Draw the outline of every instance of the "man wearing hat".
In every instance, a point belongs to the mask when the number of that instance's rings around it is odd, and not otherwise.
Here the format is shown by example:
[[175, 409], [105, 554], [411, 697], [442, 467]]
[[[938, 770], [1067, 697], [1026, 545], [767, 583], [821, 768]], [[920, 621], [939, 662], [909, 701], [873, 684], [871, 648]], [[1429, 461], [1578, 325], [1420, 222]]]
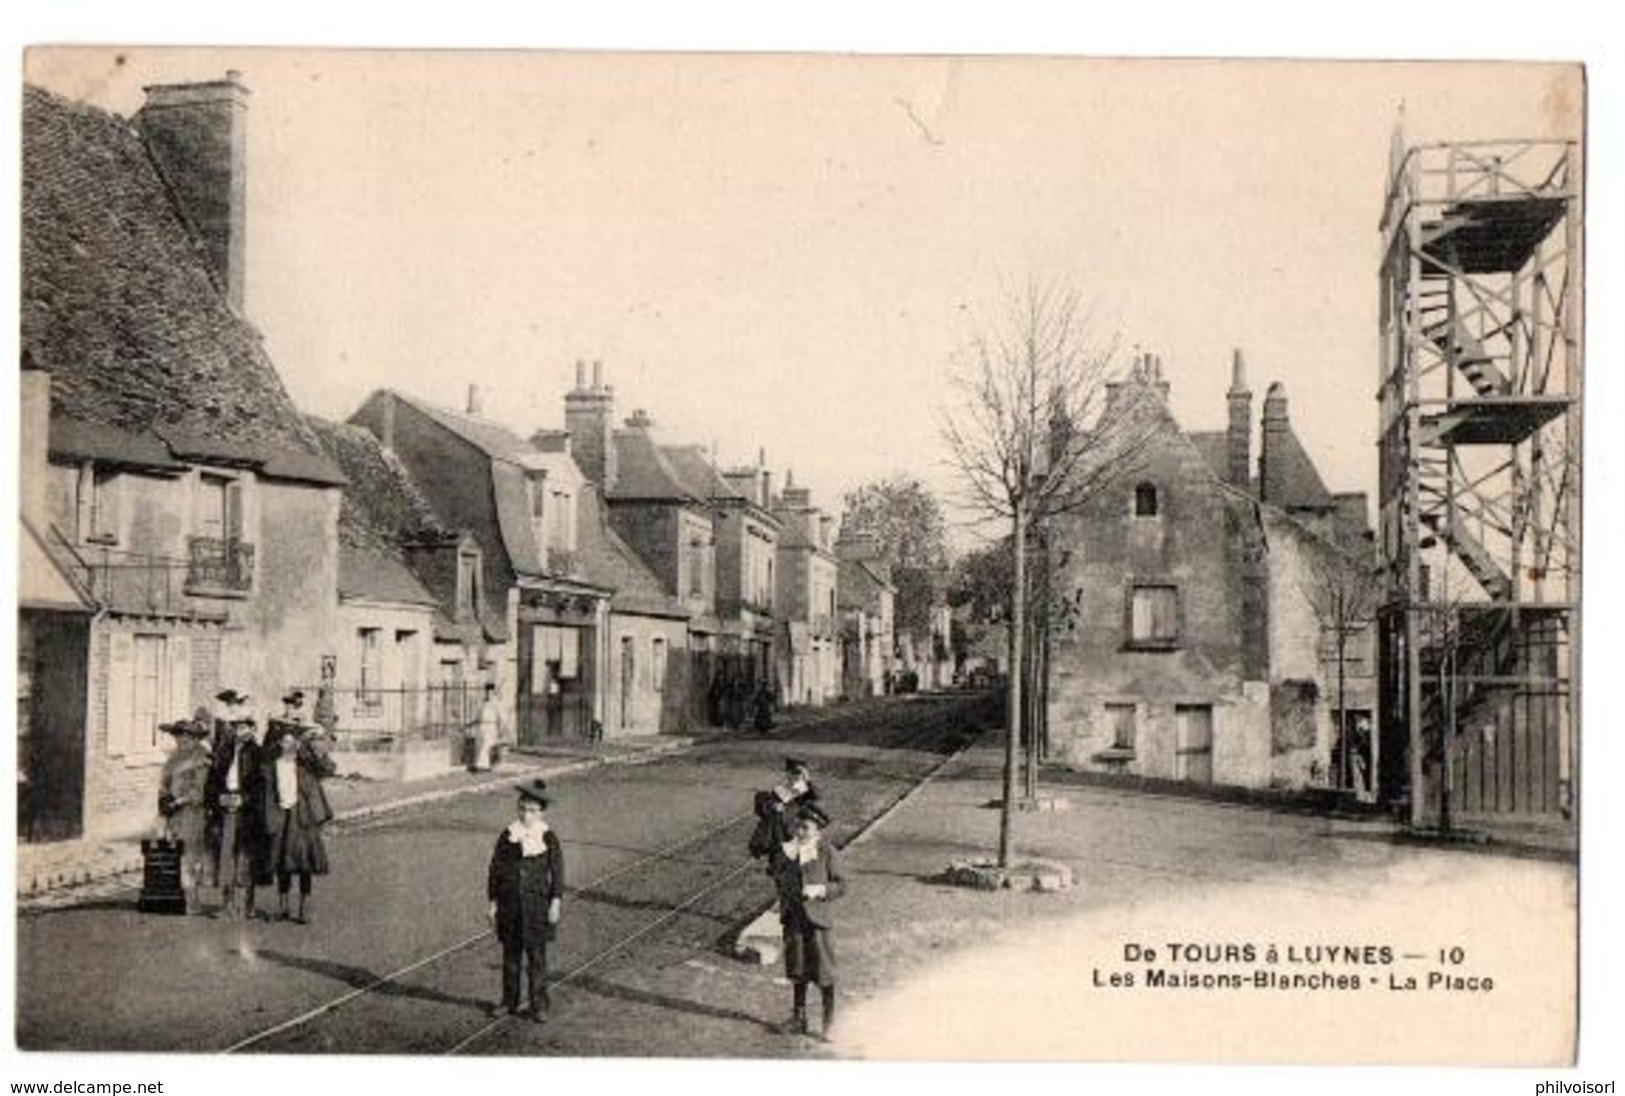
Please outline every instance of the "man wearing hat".
[[806, 761], [788, 756], [784, 762], [784, 779], [772, 789], [757, 793], [754, 800], [754, 811], [759, 821], [748, 844], [752, 857], [760, 858], [769, 856], [773, 849], [781, 845], [792, 836], [795, 812], [802, 806], [818, 801], [818, 793], [810, 779], [810, 769]]
[[830, 817], [815, 803], [804, 803], [794, 814], [793, 835], [773, 850], [770, 865], [778, 893], [784, 944], [785, 973], [793, 988], [793, 1013], [783, 1030], [796, 1034], [808, 1034], [806, 1003], [808, 984], [820, 987], [823, 1018], [820, 1036], [828, 1042], [835, 1019], [836, 970], [832, 903], [844, 894], [844, 876], [835, 849], [822, 838]]
[[255, 913], [255, 886], [260, 881], [269, 881], [265, 851], [266, 837], [261, 809], [263, 794], [262, 754], [255, 721], [246, 710], [248, 696], [228, 687], [216, 695], [223, 711], [216, 717], [211, 799], [215, 809], [219, 841], [217, 874], [224, 904], [231, 915], [251, 920]]
[[207, 709], [201, 709], [194, 718], [161, 725], [161, 729], [175, 737], [175, 747], [165, 762], [160, 777], [158, 805], [169, 838], [181, 843], [181, 875], [188, 915], [202, 912], [198, 891], [210, 873], [209, 822], [208, 805], [213, 756], [206, 742], [211, 732], [211, 721]]
[[498, 837], [488, 872], [488, 917], [503, 948], [502, 1007], [511, 1015], [519, 1015], [521, 964], [525, 965], [528, 984], [529, 1017], [538, 1023], [544, 1022], [550, 1005], [546, 982], [547, 973], [546, 946], [555, 937], [565, 880], [561, 843], [544, 818], [549, 801], [544, 780], [535, 779], [518, 787], [517, 818]]

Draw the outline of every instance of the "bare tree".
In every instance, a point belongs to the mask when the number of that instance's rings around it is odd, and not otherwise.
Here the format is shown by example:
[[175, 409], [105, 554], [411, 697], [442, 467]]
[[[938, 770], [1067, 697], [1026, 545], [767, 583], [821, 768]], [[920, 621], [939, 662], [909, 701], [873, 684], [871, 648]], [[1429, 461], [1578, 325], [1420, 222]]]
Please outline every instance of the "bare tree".
[[[1369, 635], [1384, 592], [1383, 577], [1369, 551], [1363, 554], [1329, 544], [1322, 550], [1311, 554], [1302, 587], [1323, 634], [1332, 637], [1337, 676], [1336, 703], [1340, 770], [1344, 781], [1349, 783], [1352, 763], [1346, 699], [1350, 643], [1363, 632]], [[1377, 758], [1369, 758], [1368, 779], [1375, 779]]]
[[1010, 522], [1012, 559], [1008, 725], [998, 859], [1000, 867], [1009, 867], [1017, 740], [1023, 714], [1024, 638], [1029, 591], [1026, 573], [1027, 535], [1033, 523], [1077, 510], [1138, 464], [1146, 432], [1140, 429], [1144, 390], [1138, 387], [1117, 387], [1118, 399], [1108, 399], [1118, 338], [1097, 338], [1079, 291], [1068, 285], [1029, 279], [1020, 290], [1006, 293], [998, 308], [967, 344], [951, 378], [958, 400], [947, 412], [942, 432], [960, 480], [957, 500], [982, 518]]

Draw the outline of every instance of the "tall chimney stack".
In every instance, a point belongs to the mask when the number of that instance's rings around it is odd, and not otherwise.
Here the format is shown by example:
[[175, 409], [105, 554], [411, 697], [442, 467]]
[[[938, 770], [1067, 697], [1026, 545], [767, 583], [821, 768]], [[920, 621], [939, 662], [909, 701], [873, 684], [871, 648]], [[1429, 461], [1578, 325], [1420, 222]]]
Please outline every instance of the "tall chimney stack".
[[1240, 348], [1235, 348], [1233, 356], [1232, 382], [1227, 393], [1228, 409], [1226, 479], [1232, 486], [1248, 491], [1250, 484], [1251, 452], [1250, 448], [1251, 410], [1251, 392], [1247, 384], [1243, 354]]
[[467, 390], [466, 413], [470, 416], [480, 416], [482, 412], [479, 386], [475, 384], [469, 384]]
[[613, 391], [603, 384], [602, 362], [593, 361], [592, 386], [588, 387], [585, 361], [579, 359], [576, 364], [576, 388], [565, 395], [565, 427], [569, 435], [570, 453], [587, 480], [597, 483], [605, 493], [613, 491], [617, 478], [617, 461], [613, 433]]
[[[1279, 381], [1271, 383], [1267, 391], [1264, 406], [1260, 455], [1258, 460], [1260, 488], [1259, 496], [1262, 501], [1279, 503], [1286, 495], [1286, 470], [1280, 457], [1284, 452], [1285, 437], [1290, 431], [1287, 398], [1284, 386]], [[1276, 460], [1270, 460], [1273, 452]]]
[[181, 215], [202, 244], [206, 262], [232, 309], [242, 312], [246, 269], [246, 123], [248, 91], [237, 71], [228, 71], [224, 80], [184, 84], [151, 85], [144, 88], [147, 99], [134, 119]]

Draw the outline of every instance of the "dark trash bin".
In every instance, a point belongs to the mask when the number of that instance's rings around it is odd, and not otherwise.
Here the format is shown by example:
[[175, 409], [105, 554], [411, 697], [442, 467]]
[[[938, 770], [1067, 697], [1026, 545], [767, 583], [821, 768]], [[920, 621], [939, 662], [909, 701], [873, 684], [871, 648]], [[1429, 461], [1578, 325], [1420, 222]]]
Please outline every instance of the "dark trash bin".
[[142, 885], [138, 899], [139, 912], [170, 915], [185, 915], [187, 911], [186, 896], [183, 888], [181, 863], [184, 850], [184, 841], [165, 839], [148, 839], [141, 842], [143, 861]]

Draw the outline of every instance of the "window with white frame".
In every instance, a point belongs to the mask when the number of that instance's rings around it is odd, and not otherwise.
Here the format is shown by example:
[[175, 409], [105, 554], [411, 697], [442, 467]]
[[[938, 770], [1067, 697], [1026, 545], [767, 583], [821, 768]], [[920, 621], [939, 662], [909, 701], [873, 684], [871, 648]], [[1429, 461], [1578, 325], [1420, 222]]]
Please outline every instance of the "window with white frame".
[[158, 754], [167, 744], [159, 726], [188, 715], [191, 698], [191, 638], [183, 634], [114, 632], [109, 637], [107, 684], [107, 748], [115, 756]]

